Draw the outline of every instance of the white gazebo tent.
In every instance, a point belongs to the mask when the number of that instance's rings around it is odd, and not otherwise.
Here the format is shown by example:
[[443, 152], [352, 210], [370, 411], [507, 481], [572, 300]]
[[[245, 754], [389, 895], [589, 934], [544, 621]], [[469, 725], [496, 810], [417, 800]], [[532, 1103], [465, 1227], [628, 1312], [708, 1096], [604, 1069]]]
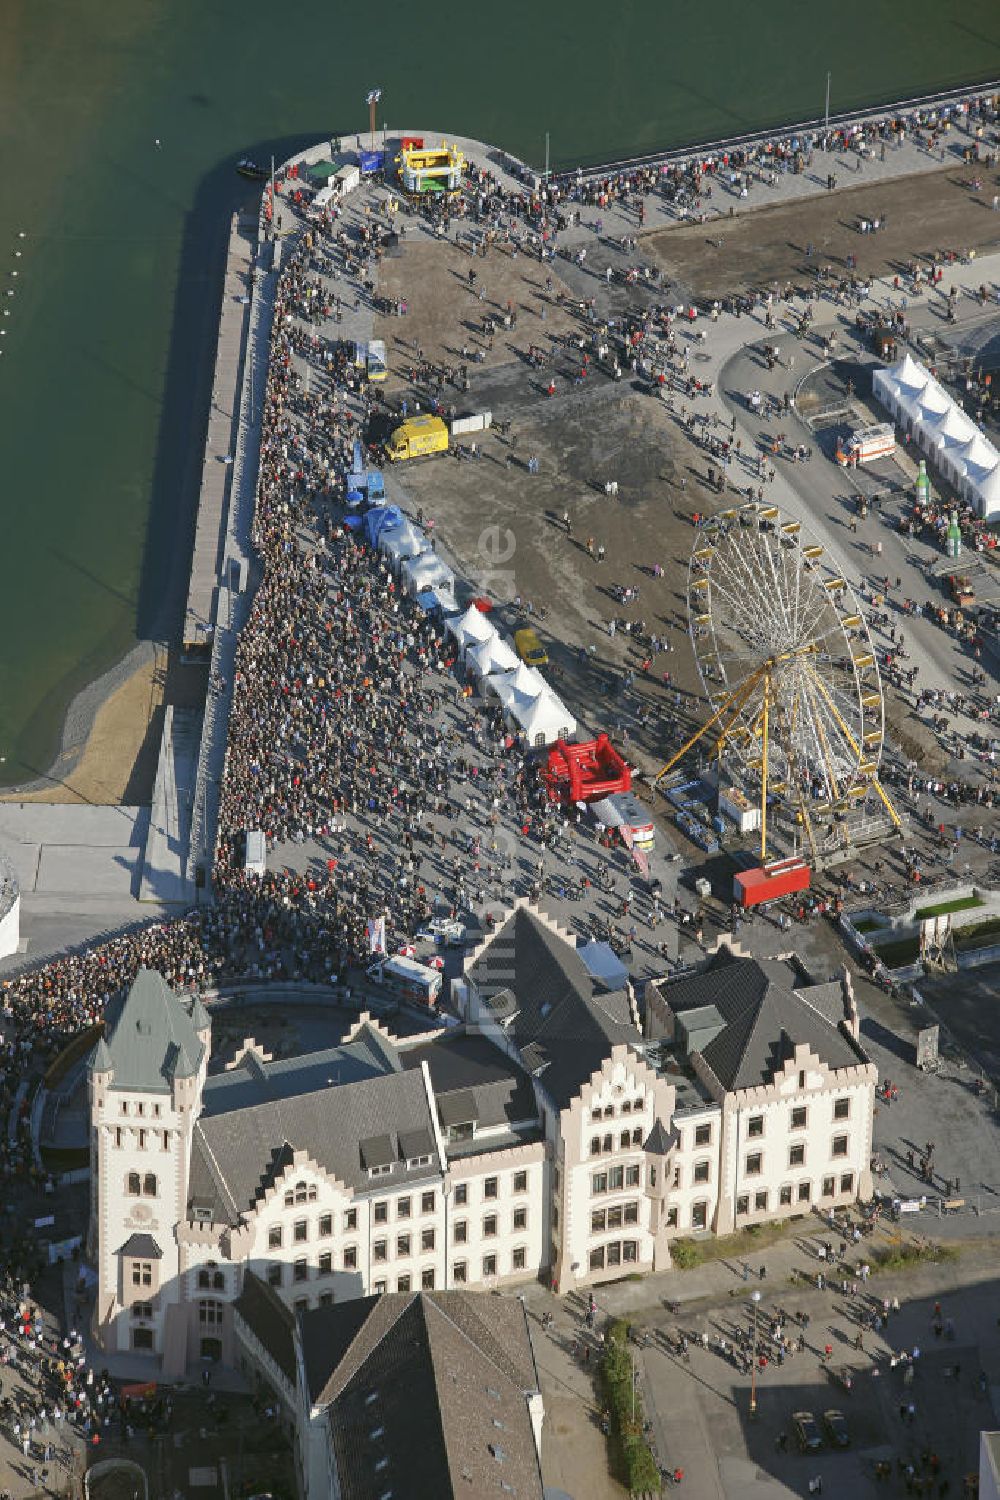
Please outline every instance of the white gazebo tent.
[[454, 572], [434, 552], [426, 551], [416, 556], [405, 559], [400, 566], [400, 578], [402, 586], [408, 593], [415, 595], [426, 589], [433, 589], [440, 595], [450, 596], [453, 609], [456, 580]]
[[485, 679], [495, 674], [516, 671], [518, 664], [518, 659], [513, 648], [507, 640], [496, 633], [493, 638], [474, 646], [470, 646], [466, 653], [465, 659], [467, 668], [478, 682], [482, 691], [486, 690]]
[[377, 544], [379, 550], [388, 558], [393, 568], [397, 573], [404, 560], [421, 555], [429, 550], [429, 542], [425, 534], [408, 520], [404, 520], [400, 525], [384, 529], [379, 536]]
[[495, 627], [482, 612], [471, 603], [463, 614], [452, 617], [445, 621], [446, 628], [456, 641], [460, 655], [464, 656], [469, 648], [493, 639], [497, 634]]
[[511, 715], [516, 719], [525, 738], [529, 745], [540, 746], [553, 743], [560, 739], [568, 740], [577, 728], [576, 721], [558, 695], [547, 685], [541, 694], [531, 700], [524, 700], [519, 697]]
[[500, 701], [507, 713], [517, 698], [529, 701], [539, 696], [546, 688], [545, 680], [537, 669], [529, 667], [522, 661], [518, 661], [514, 669], [491, 676], [484, 686], [489, 688]]

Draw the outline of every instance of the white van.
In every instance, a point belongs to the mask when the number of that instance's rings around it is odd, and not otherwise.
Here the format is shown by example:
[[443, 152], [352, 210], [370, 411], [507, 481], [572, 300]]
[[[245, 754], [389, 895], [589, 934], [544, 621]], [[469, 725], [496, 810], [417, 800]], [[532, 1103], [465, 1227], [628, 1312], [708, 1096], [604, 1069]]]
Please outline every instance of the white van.
[[247, 830], [244, 837], [245, 846], [244, 855], [244, 872], [262, 876], [266, 873], [266, 841], [264, 833], [259, 830]]
[[441, 989], [442, 979], [439, 971], [411, 959], [400, 956], [395, 956], [373, 963], [366, 972], [366, 978], [384, 986], [400, 998], [426, 1004], [429, 1008], [435, 1004]]

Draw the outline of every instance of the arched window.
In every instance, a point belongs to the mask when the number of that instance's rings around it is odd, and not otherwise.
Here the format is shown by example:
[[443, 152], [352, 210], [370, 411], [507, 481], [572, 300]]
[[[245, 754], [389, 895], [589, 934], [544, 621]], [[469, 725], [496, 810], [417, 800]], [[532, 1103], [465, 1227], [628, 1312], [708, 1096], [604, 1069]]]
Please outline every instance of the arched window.
[[200, 1269], [198, 1273], [198, 1287], [208, 1289], [211, 1285], [211, 1276], [210, 1272], [204, 1269]]
[[126, 1191], [129, 1196], [139, 1196], [141, 1189], [141, 1181], [139, 1172], [129, 1172], [127, 1178], [127, 1182]]
[[225, 1290], [225, 1276], [223, 1272], [219, 1271], [215, 1271], [212, 1276], [212, 1285], [214, 1290]]
[[143, 1178], [143, 1186], [142, 1188], [143, 1196], [150, 1196], [155, 1197], [157, 1193], [157, 1178], [155, 1174], [151, 1173], [146, 1173]]

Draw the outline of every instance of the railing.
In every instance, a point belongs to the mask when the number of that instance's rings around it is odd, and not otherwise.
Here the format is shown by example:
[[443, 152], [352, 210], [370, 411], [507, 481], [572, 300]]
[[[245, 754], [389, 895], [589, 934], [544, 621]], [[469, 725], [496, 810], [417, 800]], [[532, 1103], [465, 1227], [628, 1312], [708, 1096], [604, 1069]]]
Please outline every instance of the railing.
[[[848, 126], [890, 118], [900, 118], [930, 111], [941, 112], [1000, 93], [1000, 81], [992, 81], [976, 86], [913, 98], [835, 115], [814, 118], [796, 123], [776, 126], [712, 141], [691, 143], [681, 147], [605, 163], [550, 173], [550, 182], [565, 184], [652, 166], [684, 163], [691, 160], [803, 135], [808, 137], [838, 131]], [[545, 174], [534, 168], [535, 175], [541, 178]]]

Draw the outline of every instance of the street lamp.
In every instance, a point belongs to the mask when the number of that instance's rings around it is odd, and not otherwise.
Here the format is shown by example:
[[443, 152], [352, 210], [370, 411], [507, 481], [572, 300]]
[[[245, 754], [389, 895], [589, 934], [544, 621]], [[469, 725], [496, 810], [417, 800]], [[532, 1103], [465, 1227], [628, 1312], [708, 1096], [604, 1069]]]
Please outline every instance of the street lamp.
[[750, 1417], [755, 1419], [757, 1411], [756, 1388], [757, 1348], [757, 1321], [758, 1307], [760, 1300], [760, 1290], [754, 1290], [751, 1294], [751, 1302], [753, 1310], [751, 1365]]
[[374, 88], [367, 93], [366, 98], [366, 102], [369, 108], [370, 128], [370, 141], [371, 149], [374, 149], [375, 122], [376, 107], [381, 99], [381, 88]]

